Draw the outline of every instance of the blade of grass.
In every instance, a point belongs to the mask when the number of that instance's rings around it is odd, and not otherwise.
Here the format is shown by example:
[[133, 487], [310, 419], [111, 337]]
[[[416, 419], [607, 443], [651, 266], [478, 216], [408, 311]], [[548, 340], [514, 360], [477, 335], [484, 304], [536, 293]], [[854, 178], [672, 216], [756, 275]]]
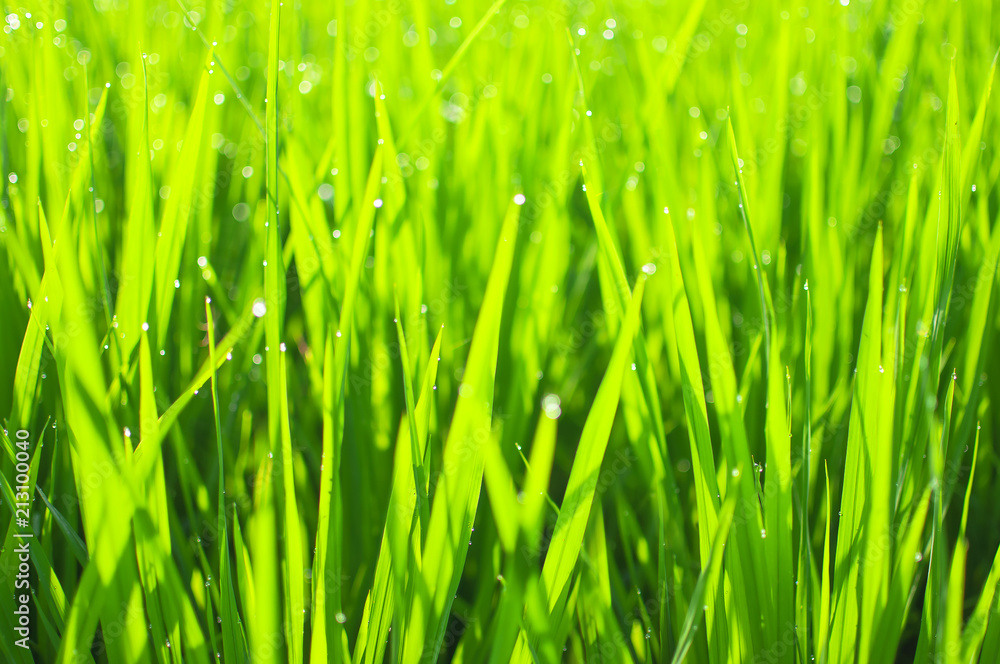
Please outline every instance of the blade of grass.
[[[219, 468], [217, 501], [218, 505], [218, 523], [219, 575], [221, 603], [220, 611], [223, 646], [225, 659], [232, 662], [245, 662], [247, 658], [246, 646], [239, 626], [242, 621], [239, 617], [232, 575], [232, 568], [229, 550], [229, 533], [226, 513], [225, 470], [218, 388], [216, 371], [213, 369], [211, 384], [216, 433], [217, 451]], [[215, 332], [210, 303], [210, 298], [206, 297], [205, 303], [207, 332], [209, 344], [210, 357], [215, 355]]]
[[520, 206], [510, 203], [498, 240], [497, 248], [473, 337], [451, 426], [444, 449], [441, 474], [434, 495], [422, 559], [424, 563], [421, 576], [417, 581], [404, 647], [403, 661], [410, 662], [438, 657], [448, 618], [465, 561], [482, 483], [483, 459], [482, 439], [491, 429], [493, 394], [503, 304], [516, 244]]

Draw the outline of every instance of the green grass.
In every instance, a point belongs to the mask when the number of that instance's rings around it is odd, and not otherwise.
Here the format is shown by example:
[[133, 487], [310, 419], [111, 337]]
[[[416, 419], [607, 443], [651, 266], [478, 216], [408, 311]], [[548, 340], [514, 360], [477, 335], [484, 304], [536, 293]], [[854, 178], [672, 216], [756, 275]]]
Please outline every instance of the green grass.
[[[792, 5], [742, 0], [624, 2], [358, 0], [330, 3], [72, 2], [7, 7], [0, 47], [0, 160], [0, 417], [5, 421], [1, 459], [0, 660], [7, 662], [474, 662], [988, 663], [1000, 661], [1000, 469], [996, 431], [1000, 159], [994, 82], [1000, 31], [995, 3], [859, 0]], [[16, 646], [18, 547], [30, 531], [30, 649]], [[19, 525], [13, 507], [28, 502], [29, 524]]]

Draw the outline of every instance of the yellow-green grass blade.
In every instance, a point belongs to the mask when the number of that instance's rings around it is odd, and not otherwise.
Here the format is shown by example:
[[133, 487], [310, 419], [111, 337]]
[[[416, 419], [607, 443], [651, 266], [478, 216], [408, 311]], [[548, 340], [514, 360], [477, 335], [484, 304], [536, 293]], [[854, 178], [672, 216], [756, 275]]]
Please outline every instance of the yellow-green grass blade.
[[[718, 519], [720, 489], [717, 477], [717, 468], [713, 452], [700, 365], [691, 314], [685, 289], [671, 216], [666, 214], [667, 255], [670, 271], [671, 290], [668, 294], [674, 310], [672, 316], [675, 327], [675, 341], [680, 364], [685, 415], [687, 424], [697, 504], [700, 562], [703, 569], [707, 567]], [[722, 595], [717, 593], [717, 587], [706, 588], [705, 604], [709, 608], [705, 611], [706, 633], [713, 657], [722, 659], [728, 647], [726, 640], [725, 620], [717, 620], [717, 616], [725, 615], [725, 606]]]
[[[859, 346], [850, 418], [834, 567], [833, 604], [832, 608], [833, 622], [830, 635], [830, 662], [840, 662], [856, 649], [858, 641], [860, 595], [878, 591], [882, 577], [873, 573], [869, 551], [880, 545], [885, 533], [885, 514], [873, 515], [877, 503], [874, 492], [888, 489], [876, 481], [874, 468], [879, 461], [879, 395], [884, 383], [881, 361], [882, 286], [882, 246], [880, 229], [873, 249], [869, 280], [869, 292]], [[878, 521], [882, 521], [882, 531], [868, 531], [869, 524], [876, 526]], [[882, 555], [874, 561], [882, 561]]]
[[210, 61], [207, 57], [199, 82], [192, 110], [184, 135], [181, 150], [172, 170], [170, 181], [170, 194], [165, 203], [159, 225], [159, 235], [156, 243], [154, 287], [156, 320], [157, 326], [155, 340], [162, 344], [167, 338], [175, 292], [179, 287], [180, 264], [190, 222], [192, 207], [202, 204], [196, 197], [201, 193], [195, 190], [198, 158], [204, 144], [203, 138], [210, 83]]
[[[529, 590], [539, 587], [540, 578], [533, 566], [541, 553], [540, 546], [544, 514], [547, 507], [546, 493], [554, 460], [558, 413], [551, 410], [539, 418], [532, 444], [523, 490], [516, 500], [522, 504], [516, 512], [521, 518], [514, 552], [506, 558], [502, 580], [504, 590], [495, 622], [496, 630], [489, 658], [491, 664], [512, 662], [518, 637], [522, 624], [526, 622], [535, 626], [548, 624], [548, 610], [538, 602], [541, 598]], [[525, 606], [526, 594], [530, 597]]]
[[[917, 44], [916, 38], [920, 21], [918, 11], [900, 13], [892, 37], [888, 43], [882, 64], [878, 73], [879, 81], [875, 87], [875, 95], [870, 121], [869, 138], [886, 137], [900, 92], [890, 81], [899, 75], [905, 64], [912, 57], [912, 53]], [[861, 181], [861, 190], [867, 194], [875, 189], [873, 180], [876, 176], [878, 165], [882, 157], [876, 140], [868, 140]]]
[[390, 223], [395, 225], [398, 221], [397, 216], [405, 204], [407, 195], [404, 180], [399, 167], [398, 153], [393, 134], [391, 122], [385, 99], [383, 87], [377, 84], [377, 93], [375, 97], [375, 109], [376, 125], [379, 136], [379, 144], [383, 146], [383, 151], [385, 155], [385, 169], [387, 181], [385, 207], [384, 211]]
[[482, 16], [441, 70], [435, 87], [427, 92], [421, 100], [412, 114], [411, 126], [401, 135], [399, 142], [400, 146], [406, 146], [407, 142], [420, 119], [422, 112], [428, 105], [443, 89], [454, 69], [463, 58], [466, 52], [494, 16], [498, 13], [507, 0], [496, 0]]
[[277, 162], [279, 152], [277, 122], [278, 105], [277, 90], [279, 36], [281, 2], [271, 6], [267, 70], [266, 125], [265, 143], [266, 151], [265, 161], [267, 185], [266, 220], [263, 232], [265, 244], [264, 259], [264, 296], [266, 309], [264, 316], [266, 347], [266, 365], [268, 392], [268, 428], [271, 454], [280, 453], [280, 396], [278, 385], [280, 380], [279, 357], [286, 295], [284, 289], [284, 269], [279, 222], [279, 200]]
[[465, 560], [482, 483], [483, 461], [483, 442], [491, 430], [494, 382], [503, 302], [512, 263], [517, 235], [520, 207], [511, 202], [497, 241], [497, 248], [473, 337], [456, 407], [441, 463], [441, 474], [437, 479], [423, 554], [423, 568], [415, 586], [414, 602], [411, 607], [402, 661], [413, 662], [423, 659], [436, 659]]
[[[287, 556], [290, 544], [286, 541], [282, 547], [275, 535], [281, 522], [284, 539], [288, 537], [287, 512], [278, 516], [287, 500], [283, 491], [285, 466], [282, 424], [282, 377], [283, 317], [285, 304], [284, 271], [279, 222], [278, 163], [278, 92], [277, 88], [281, 3], [272, 3], [270, 11], [267, 68], [265, 127], [266, 222], [263, 231], [264, 238], [265, 364], [267, 387], [268, 452], [258, 471], [257, 496], [252, 546], [257, 614], [251, 641], [251, 660], [274, 663], [286, 656], [289, 661], [301, 661], [301, 641], [294, 639], [291, 615], [291, 589], [286, 586], [292, 573], [288, 565], [300, 563], [282, 558], [280, 551]], [[282, 638], [273, 643], [273, 636], [281, 634]]]
[[598, 657], [606, 661], [629, 662], [632, 657], [612, 606], [608, 548], [603, 507], [599, 502], [592, 509], [581, 555], [589, 562], [581, 571], [581, 599], [576, 606], [584, 649], [588, 660]]
[[936, 308], [931, 330], [930, 375], [933, 390], [940, 376], [944, 341], [944, 326], [948, 317], [958, 255], [962, 224], [960, 181], [961, 173], [961, 145], [959, 135], [960, 114], [954, 61], [953, 60], [948, 87], [948, 102], [945, 132], [945, 146], [941, 161], [940, 180], [943, 191], [939, 192], [936, 253], [939, 266], [935, 283], [938, 290]]
[[40, 487], [36, 486], [36, 492], [43, 503], [52, 515], [55, 522], [67, 540], [70, 549], [73, 554], [75, 559], [84, 567], [89, 561], [89, 555], [86, 550], [86, 545], [66, 518], [51, 502]]
[[341, 487], [339, 477], [344, 437], [346, 375], [354, 323], [354, 314], [366, 254], [375, 219], [375, 200], [380, 187], [382, 168], [382, 149], [377, 147], [371, 164], [362, 204], [358, 209], [345, 292], [336, 329], [329, 331], [324, 363], [323, 467], [320, 480], [319, 523], [313, 568], [321, 571], [318, 583], [325, 585], [323, 600], [315, 599], [319, 612], [313, 625], [313, 643], [310, 650], [318, 656], [324, 652], [335, 658], [342, 657], [340, 643], [346, 636], [342, 624], [333, 617], [340, 611], [341, 555]]
[[[404, 397], [407, 408], [407, 420], [409, 427], [411, 461], [417, 498], [416, 511], [419, 517], [420, 528], [422, 532], [426, 532], [429, 515], [428, 497], [426, 493], [426, 469], [424, 465], [419, 436], [417, 430], [417, 423], [412, 376], [409, 364], [409, 356], [397, 298], [395, 302], [395, 320], [398, 338], [400, 359], [402, 366], [404, 385]], [[436, 361], [431, 357], [431, 363]]]
[[737, 492], [732, 490], [720, 509], [717, 529], [714, 536], [708, 565], [703, 568], [691, 596], [683, 625], [678, 638], [678, 644], [672, 658], [673, 664], [679, 664], [685, 660], [694, 640], [696, 629], [702, 619], [700, 615], [706, 611], [702, 602], [707, 591], [719, 583], [724, 549], [726, 544], [737, 501]]
[[[765, 355], [769, 357], [770, 351], [771, 320], [768, 315], [765, 291], [765, 280], [764, 271], [760, 269], [759, 254], [755, 241], [753, 228], [750, 222], [749, 204], [746, 185], [743, 176], [743, 163], [739, 156], [731, 115], [727, 120], [727, 131], [731, 157], [736, 179], [734, 183], [737, 188], [740, 216], [744, 224], [750, 245], [752, 266], [757, 285], [764, 333], [764, 341]], [[771, 361], [767, 359], [764, 364], [769, 370]]]
[[[54, 260], [48, 226], [44, 212], [39, 201], [38, 209], [39, 221], [39, 238], [45, 263], [45, 269], [37, 289], [33, 294], [34, 299], [18, 359], [14, 378], [12, 410], [8, 426], [25, 427], [31, 423], [36, 406], [35, 393], [39, 378], [42, 353], [46, 340], [45, 330], [51, 309], [58, 311], [62, 304], [62, 289]], [[6, 232], [3, 237], [17, 237], [11, 232]], [[28, 253], [21, 249], [23, 255]]]
[[[727, 119], [728, 139], [739, 203], [740, 216], [743, 220], [751, 251], [750, 259], [757, 287], [763, 325], [764, 363], [766, 379], [765, 426], [767, 446], [766, 464], [768, 468], [764, 488], [764, 526], [760, 535], [766, 540], [764, 557], [772, 587], [769, 616], [763, 619], [768, 647], [775, 649], [790, 625], [794, 625], [794, 592], [792, 546], [793, 528], [792, 519], [791, 472], [790, 444], [791, 432], [786, 414], [786, 391], [782, 381], [779, 339], [772, 325], [775, 320], [771, 294], [756, 244], [746, 188], [731, 119]], [[792, 657], [794, 651], [788, 650], [778, 657], [784, 662]]]
[[[221, 626], [224, 655], [227, 661], [243, 662], [247, 660], [246, 646], [240, 626], [242, 622], [238, 612], [232, 573], [232, 566], [229, 549], [229, 533], [226, 513], [225, 470], [221, 418], [219, 410], [219, 398], [216, 371], [212, 371], [212, 395], [215, 420], [218, 461], [219, 466], [217, 499], [218, 505], [218, 513], [219, 585]], [[210, 304], [211, 300], [206, 297], [206, 322], [210, 356], [215, 356], [215, 328]]]
[[126, 227], [120, 281], [112, 333], [120, 350], [121, 371], [124, 379], [132, 352], [136, 348], [143, 324], [147, 324], [150, 302], [153, 291], [153, 276], [156, 240], [153, 215], [151, 150], [149, 141], [148, 84], [145, 73], [145, 59], [140, 59], [143, 67], [144, 98], [141, 112], [130, 122], [134, 125], [129, 138], [129, 148], [135, 152], [129, 157], [131, 197], [128, 222]]
[[500, 447], [497, 435], [493, 434], [485, 441], [484, 481], [492, 510], [492, 514], [500, 543], [504, 551], [509, 555], [515, 552], [520, 521], [516, 486]]
[[688, 7], [682, 23], [678, 26], [676, 34], [668, 43], [670, 50], [670, 57], [665, 60], [663, 78], [664, 88], [668, 94], [673, 91], [687, 59], [692, 39], [701, 21], [706, 3], [705, 0], [697, 0]]
[[[932, 527], [929, 548], [930, 557], [925, 588], [925, 596], [916, 651], [916, 658], [944, 658], [944, 630], [946, 622], [948, 577], [946, 538], [943, 498], [943, 450], [947, 449], [952, 423], [953, 404], [956, 381], [954, 377], [949, 382], [940, 423], [935, 422], [929, 427], [934, 433], [928, 447], [931, 495]], [[925, 401], [931, 405], [933, 397], [925, 393]], [[927, 419], [933, 418], [934, 414], [927, 408]]]
[[[66, 294], [64, 306], [52, 327], [64, 342], [55, 344], [57, 368], [70, 436], [74, 474], [77, 482], [77, 493], [84, 495], [81, 501], [85, 536], [90, 543], [92, 555], [70, 609], [59, 653], [60, 661], [68, 661], [75, 649], [86, 647], [99, 619], [106, 624], [114, 623], [120, 606], [139, 612], [138, 571], [133, 558], [130, 564], [125, 554], [131, 539], [130, 523], [138, 493], [120, 472], [121, 453], [115, 454], [112, 440], [123, 445], [124, 439], [112, 417], [103, 406], [106, 387], [97, 351], [98, 345], [86, 311], [76, 307], [76, 303], [86, 301], [80, 283], [79, 265], [73, 251], [62, 249], [70, 243], [64, 242], [56, 253], [56, 261]], [[123, 658], [137, 657], [146, 647], [146, 630], [140, 625], [126, 625], [124, 634], [111, 645], [112, 652]], [[84, 480], [89, 477], [106, 477], [116, 479], [104, 483], [100, 492], [84, 488]], [[67, 329], [73, 330], [75, 334], [64, 334]]]
[[[98, 230], [97, 215], [98, 215], [95, 170], [95, 136], [98, 124], [103, 124], [108, 99], [107, 88], [102, 93], [94, 113], [89, 113], [89, 96], [85, 124], [87, 136], [87, 145], [91, 202], [87, 213], [91, 215], [93, 225], [95, 245], [100, 246], [100, 235]], [[110, 327], [112, 322], [112, 316], [111, 311], [112, 301], [106, 266], [103, 255], [99, 255], [97, 261], [100, 267], [102, 308], [104, 312], [106, 324]], [[84, 71], [84, 80], [89, 83], [89, 71], [85, 66]]]
[[913, 590], [919, 565], [923, 558], [924, 544], [924, 528], [930, 504], [931, 494], [929, 488], [923, 494], [915, 508], [911, 512], [912, 516], [900, 541], [894, 561], [887, 602], [878, 621], [876, 633], [870, 653], [870, 662], [882, 661], [896, 651], [902, 635], [909, 607], [913, 597]]
[[[234, 551], [236, 558], [236, 567], [241, 606], [243, 611], [243, 615], [251, 617], [256, 616], [255, 586], [252, 566], [242, 533], [238, 515], [234, 514], [233, 522], [234, 530]], [[249, 621], [250, 626], [255, 622]], [[246, 632], [244, 627], [244, 637]]]
[[824, 463], [825, 491], [825, 501], [826, 512], [820, 588], [818, 619], [816, 626], [815, 649], [819, 663], [824, 664], [827, 660], [827, 654], [829, 650], [831, 595], [830, 569], [832, 560], [830, 554], [830, 537], [832, 517], [831, 513], [832, 495], [830, 489], [828, 465]]
[[[587, 417], [574, 460], [554, 531], [550, 541], [542, 572], [542, 578], [550, 612], [555, 609], [561, 597], [565, 595], [570, 578], [577, 563], [597, 484], [597, 480], [618, 405], [622, 381], [634, 336], [638, 328], [641, 297], [647, 276], [642, 275], [638, 281], [606, 371]], [[561, 620], [562, 615], [554, 614], [553, 621]]]
[[961, 154], [961, 161], [960, 180], [962, 196], [962, 209], [966, 209], [972, 193], [972, 179], [975, 173], [977, 163], [981, 159], [982, 147], [982, 141], [990, 97], [998, 61], [1000, 57], [1000, 50], [998, 50], [993, 57], [980, 100]]
[[[176, 616], [170, 615], [168, 619], [169, 606], [161, 600], [161, 581], [157, 576], [156, 562], [159, 552], [170, 554], [169, 521], [166, 499], [162, 460], [158, 460], [151, 479], [146, 488], [146, 498], [151, 521], [159, 536], [148, 540], [140, 536], [141, 526], [135, 526], [137, 543], [136, 554], [154, 642], [159, 662], [179, 661], [179, 650], [166, 647], [168, 642], [180, 644], [179, 634], [173, 629], [176, 625]], [[155, 438], [158, 434], [158, 421], [153, 382], [153, 373], [148, 332], [145, 328], [141, 334], [139, 349], [140, 431], [142, 438]], [[126, 442], [125, 452], [131, 462], [133, 454], [130, 442]], [[171, 658], [172, 652], [177, 657]]]
[[[593, 220], [599, 247], [598, 262], [599, 284], [609, 329], [612, 334], [617, 331], [628, 308], [632, 296], [616, 239], [612, 234], [602, 208], [604, 181], [599, 155], [598, 145], [589, 108], [582, 108], [584, 159], [580, 160], [587, 205]], [[623, 390], [625, 415], [634, 419], [644, 410], [648, 413], [643, 418], [653, 430], [655, 436], [648, 439], [650, 457], [653, 464], [652, 475], [654, 484], [663, 483], [668, 510], [657, 513], [668, 519], [668, 539], [674, 552], [686, 561], [688, 554], [685, 531], [674, 517], [680, 513], [676, 482], [671, 471], [672, 463], [666, 441], [659, 391], [643, 333], [640, 328], [634, 339], [633, 347], [641, 400], [632, 396], [634, 391], [627, 384]], [[578, 57], [578, 50], [573, 47], [573, 38], [567, 29], [580, 100], [587, 104], [584, 80]]]
[[[408, 585], [412, 585], [412, 575], [420, 569], [420, 547], [422, 530], [415, 509], [420, 491], [426, 496], [427, 484], [415, 486], [414, 457], [422, 460], [426, 445], [431, 405], [437, 373], [443, 330], [440, 330], [430, 354], [416, 407], [406, 415], [410, 426], [400, 428], [394, 467], [393, 484], [374, 580], [366, 602], [353, 659], [359, 662], [363, 655], [366, 662], [381, 661], [385, 651], [387, 637], [395, 616], [398, 624], [403, 624], [407, 607]], [[415, 436], [412, 443], [402, 441], [408, 435]]]
[[[872, 432], [866, 432], [870, 481], [869, 496], [863, 501], [866, 519], [861, 572], [863, 584], [859, 592], [861, 601], [858, 647], [862, 654], [869, 652], [874, 635], [876, 616], [880, 614], [887, 601], [891, 568], [891, 559], [886, 550], [894, 520], [892, 508], [894, 459], [892, 455], [893, 426], [894, 380], [897, 348], [890, 330], [882, 329], [883, 338], [873, 349], [881, 345], [876, 387], [867, 404], [858, 403], [863, 416], [874, 409], [878, 416]], [[883, 257], [873, 254], [871, 271], [878, 279], [878, 287], [870, 283], [869, 297], [882, 297]], [[878, 230], [873, 252], [882, 252], [882, 230]], [[864, 661], [867, 655], [859, 654], [859, 660]], [[875, 373], [869, 373], [869, 379], [874, 378]], [[873, 311], [873, 316], [883, 314]], [[867, 340], [862, 335], [862, 344]], [[859, 363], [862, 354], [859, 348]]]
[[974, 446], [969, 476], [965, 494], [958, 533], [951, 561], [948, 582], [948, 593], [945, 605], [943, 648], [945, 661], [956, 662], [969, 661], [961, 659], [964, 651], [962, 630], [965, 590], [966, 558], [969, 546], [966, 536], [969, 508], [979, 448], [979, 436], [977, 435]]
[[[340, 466], [339, 448], [334, 448], [334, 392], [335, 388], [334, 355], [334, 339], [332, 328], [326, 336], [323, 369], [323, 425], [317, 532], [313, 560], [314, 591], [312, 601], [312, 635], [310, 649], [311, 659], [331, 659], [340, 656], [338, 644], [333, 641], [334, 653], [330, 653], [329, 635], [336, 632], [327, 618], [328, 606], [339, 612], [340, 539], [338, 530], [340, 523]], [[337, 540], [331, 540], [332, 533], [336, 534]]]
[[973, 662], [979, 656], [981, 661], [986, 661], [990, 653], [995, 653], [997, 625], [996, 621], [997, 611], [997, 588], [1000, 581], [1000, 549], [995, 556], [988, 576], [983, 585], [981, 594], [973, 610], [966, 623], [962, 636], [961, 661], [966, 662]]
[[[668, 509], [664, 515], [668, 520], [668, 540], [679, 555], [687, 557], [684, 531], [674, 518], [680, 511], [675, 480], [669, 469], [672, 465], [668, 451], [657, 383], [650, 363], [642, 330], [638, 329], [632, 343], [637, 375], [643, 402], [629, 398], [626, 402], [626, 410], [646, 411], [649, 426], [653, 429], [654, 437], [649, 439], [650, 456], [654, 465], [652, 472], [655, 483], [663, 482]], [[601, 208], [600, 173], [597, 161], [588, 164], [581, 162], [586, 198], [596, 231], [599, 247], [598, 262], [602, 299], [610, 332], [619, 329], [633, 296], [615, 242]], [[584, 126], [593, 145], [593, 131], [588, 116], [584, 117]]]
[[[988, 347], [996, 332], [988, 325], [996, 313], [996, 300], [994, 293], [1000, 259], [1000, 224], [995, 224], [983, 262], [978, 268], [967, 328], [967, 350], [960, 372], [961, 399], [956, 409], [958, 428], [948, 454], [948, 466], [953, 467], [960, 462], [960, 456], [965, 450], [975, 422], [978, 436], [978, 408], [982, 386], [982, 379], [989, 357]], [[949, 496], [956, 486], [952, 480], [945, 488]]]
[[[720, 314], [702, 239], [700, 227], [690, 234], [695, 268], [695, 280], [704, 308], [706, 350], [711, 362], [707, 372], [712, 384], [715, 407], [718, 416], [722, 449], [729, 467], [735, 469], [751, 469], [755, 467], [748, 444], [747, 433], [740, 406], [744, 399], [738, 392], [731, 348], [720, 323]], [[739, 593], [745, 597], [747, 616], [760, 615], [770, 601], [765, 590], [767, 586], [767, 568], [763, 565], [764, 544], [759, 535], [764, 526], [753, 482], [740, 482], [737, 487], [741, 494], [732, 528], [734, 532], [733, 544], [739, 564], [744, 567], [743, 580], [745, 592]], [[749, 649], [763, 644], [759, 622], [749, 621]]]
[[[981, 653], [978, 661], [983, 663], [999, 661], [997, 654], [1000, 643], [1000, 603], [1000, 599], [994, 594], [992, 605], [989, 609], [989, 620], [983, 642], [983, 646], [980, 651]], [[993, 571], [997, 569], [997, 561], [994, 559]]]
[[803, 355], [805, 388], [804, 427], [801, 454], [799, 508], [799, 523], [798, 566], [796, 576], [796, 624], [804, 626], [798, 633], [798, 641], [800, 656], [803, 661], [811, 661], [812, 644], [809, 639], [810, 613], [812, 606], [811, 597], [813, 568], [809, 511], [810, 483], [811, 474], [812, 418], [811, 410], [812, 398], [812, 343], [813, 329], [812, 306], [807, 279], [803, 287], [806, 293], [805, 311], [806, 319]]
[[[210, 381], [212, 372], [222, 366], [238, 343], [256, 327], [257, 317], [250, 305], [223, 339], [218, 342], [216, 353], [205, 360], [174, 402], [164, 410], [159, 419], [159, 436], [150, 446], [156, 453], [171, 428], [177, 421], [184, 410], [205, 384]], [[143, 448], [141, 442], [137, 452]]]
[[283, 578], [285, 596], [287, 641], [290, 662], [302, 662], [305, 614], [304, 556], [302, 550], [301, 522], [295, 493], [294, 458], [292, 450], [286, 364], [283, 345], [279, 356], [280, 368], [281, 413], [281, 457], [283, 510], [282, 517], [282, 526], [284, 543]]
[[38, 292], [41, 277], [38, 270], [38, 266], [30, 259], [31, 254], [27, 247], [26, 239], [21, 237], [22, 231], [10, 224], [8, 214], [0, 212], [0, 218], [3, 222], [4, 232], [0, 235], [3, 239], [4, 245], [17, 268], [17, 273], [25, 282], [26, 289], [29, 294]]
[[282, 625], [279, 589], [280, 569], [278, 559], [278, 545], [275, 535], [279, 530], [275, 509], [273, 459], [270, 452], [261, 462], [255, 480], [254, 512], [252, 525], [251, 546], [253, 570], [252, 578], [254, 585], [252, 596], [256, 610], [252, 616], [250, 638], [250, 659], [255, 662], [280, 661], [281, 646], [284, 632]]

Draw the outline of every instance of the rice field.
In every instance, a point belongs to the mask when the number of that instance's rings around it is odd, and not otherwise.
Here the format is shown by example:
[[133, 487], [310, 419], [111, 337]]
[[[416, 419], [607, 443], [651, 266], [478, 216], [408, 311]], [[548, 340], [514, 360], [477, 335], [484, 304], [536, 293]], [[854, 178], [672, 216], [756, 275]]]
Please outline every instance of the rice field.
[[997, 442], [1000, 210], [996, 75], [1000, 6], [987, 0], [690, 0], [345, 0], [339, 1], [52, 0], [5, 6], [0, 52], [0, 417], [4, 422], [0, 462], [0, 661], [106, 663], [661, 662], [783, 664], [1000, 663], [1000, 461]]

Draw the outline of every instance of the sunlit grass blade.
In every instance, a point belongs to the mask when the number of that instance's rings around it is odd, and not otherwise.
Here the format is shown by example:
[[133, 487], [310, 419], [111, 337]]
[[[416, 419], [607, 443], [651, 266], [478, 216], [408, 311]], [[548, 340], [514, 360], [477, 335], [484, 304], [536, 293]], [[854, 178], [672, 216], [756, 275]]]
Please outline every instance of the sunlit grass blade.
[[883, 557], [872, 560], [867, 550], [881, 545], [881, 532], [866, 532], [868, 524], [887, 526], [887, 514], [874, 514], [876, 502], [875, 492], [889, 489], [876, 483], [874, 466], [880, 462], [878, 453], [879, 393], [883, 386], [884, 371], [881, 365], [882, 279], [882, 236], [880, 228], [873, 250], [869, 279], [869, 292], [859, 346], [856, 375], [852, 401], [847, 446], [834, 567], [833, 606], [833, 623], [830, 635], [830, 662], [839, 662], [856, 648], [860, 616], [858, 598], [861, 593], [877, 593], [881, 576], [864, 573], [863, 591], [858, 577], [871, 568], [865, 562], [881, 561]]
[[437, 85], [423, 97], [412, 114], [411, 126], [401, 135], [399, 142], [400, 146], [405, 146], [417, 123], [423, 111], [428, 105], [443, 89], [451, 74], [475, 39], [484, 29], [489, 22], [501, 9], [507, 0], [495, 0], [468, 34], [440, 72]]
[[[751, 265], [755, 278], [763, 323], [764, 373], [766, 377], [765, 424], [767, 447], [766, 459], [767, 473], [764, 500], [764, 529], [760, 532], [766, 540], [764, 557], [768, 570], [768, 578], [773, 585], [769, 613], [763, 621], [768, 647], [775, 648], [794, 621], [793, 579], [789, 577], [793, 566], [792, 548], [793, 524], [791, 486], [791, 432], [785, 404], [788, 396], [781, 372], [782, 368], [777, 331], [772, 327], [776, 322], [771, 293], [756, 243], [749, 207], [749, 200], [743, 176], [743, 163], [739, 156], [731, 118], [727, 122], [728, 141], [737, 191], [739, 209], [749, 243]], [[794, 653], [789, 651], [778, 657], [783, 661], [789, 661]]]
[[[542, 578], [550, 612], [555, 608], [564, 594], [578, 559], [594, 496], [596, 485], [618, 404], [622, 381], [633, 340], [639, 325], [639, 313], [646, 276], [642, 275], [637, 283], [606, 372], [585, 423], [542, 571]], [[563, 617], [557, 613], [552, 618], [557, 621]]]
[[[672, 219], [666, 214], [667, 257], [669, 261], [671, 288], [669, 295], [674, 310], [672, 317], [675, 327], [675, 341], [680, 364], [685, 415], [687, 423], [698, 516], [699, 548], [701, 566], [703, 570], [709, 565], [712, 545], [719, 516], [720, 492], [704, 394], [703, 375], [694, 334], [693, 324], [680, 265]], [[706, 634], [713, 657], [722, 659], [728, 647], [724, 620], [716, 624], [716, 615], [725, 615], [725, 605], [715, 586], [706, 588]]]
[[410, 662], [437, 657], [467, 553], [482, 482], [483, 462], [482, 440], [492, 428], [492, 412], [498, 343], [504, 299], [516, 244], [520, 207], [511, 203], [497, 241], [497, 248], [472, 341], [455, 412], [443, 454], [442, 469], [432, 501], [431, 513], [422, 556], [424, 562], [421, 577], [415, 581], [414, 603], [410, 608], [409, 625], [405, 638], [403, 661]]
[[157, 329], [154, 338], [162, 343], [167, 339], [172, 307], [179, 282], [180, 264], [190, 221], [189, 211], [200, 192], [195, 191], [196, 164], [203, 145], [203, 136], [209, 92], [210, 78], [208, 71], [211, 65], [207, 64], [202, 73], [183, 140], [180, 154], [176, 162], [169, 187], [171, 195], [166, 201], [160, 221], [155, 253], [155, 277], [154, 292]]
[[[420, 549], [423, 531], [415, 508], [421, 492], [426, 496], [427, 484], [415, 485], [417, 474], [413, 471], [418, 462], [422, 465], [426, 449], [429, 418], [434, 391], [443, 330], [440, 330], [430, 353], [419, 397], [415, 409], [406, 411], [409, 426], [400, 428], [393, 478], [393, 490], [391, 495], [372, 588], [368, 595], [352, 661], [379, 662], [384, 655], [387, 637], [395, 616], [397, 625], [405, 626], [407, 599], [411, 594], [415, 575], [420, 569]], [[413, 442], [403, 445], [403, 437], [413, 435]]]
[[325, 652], [336, 661], [342, 656], [341, 642], [346, 636], [341, 622], [333, 619], [340, 610], [341, 557], [342, 537], [340, 531], [342, 503], [339, 475], [344, 436], [345, 388], [355, 309], [365, 256], [375, 220], [374, 202], [379, 189], [382, 170], [382, 152], [380, 148], [375, 151], [370, 168], [362, 206], [357, 211], [350, 258], [350, 265], [336, 329], [329, 331], [324, 361], [323, 466], [321, 470], [316, 552], [313, 564], [314, 570], [319, 570], [317, 592], [323, 595], [313, 598], [317, 611], [313, 625], [311, 651], [315, 657]]
[[[219, 410], [219, 400], [216, 371], [212, 371], [212, 390], [213, 408], [215, 419], [218, 461], [218, 489], [217, 493], [218, 515], [219, 586], [222, 639], [226, 661], [242, 662], [247, 660], [246, 646], [240, 626], [242, 621], [238, 613], [229, 547], [229, 533], [226, 512], [225, 470], [221, 420]], [[206, 322], [210, 356], [215, 356], [215, 332], [209, 297], [205, 299]]]
[[684, 662], [691, 647], [696, 628], [702, 619], [700, 615], [705, 612], [702, 601], [707, 591], [719, 583], [723, 552], [727, 540], [737, 501], [737, 491], [732, 491], [720, 508], [718, 524], [713, 539], [709, 564], [702, 569], [695, 586], [678, 640], [678, 644], [672, 659], [673, 664]]

